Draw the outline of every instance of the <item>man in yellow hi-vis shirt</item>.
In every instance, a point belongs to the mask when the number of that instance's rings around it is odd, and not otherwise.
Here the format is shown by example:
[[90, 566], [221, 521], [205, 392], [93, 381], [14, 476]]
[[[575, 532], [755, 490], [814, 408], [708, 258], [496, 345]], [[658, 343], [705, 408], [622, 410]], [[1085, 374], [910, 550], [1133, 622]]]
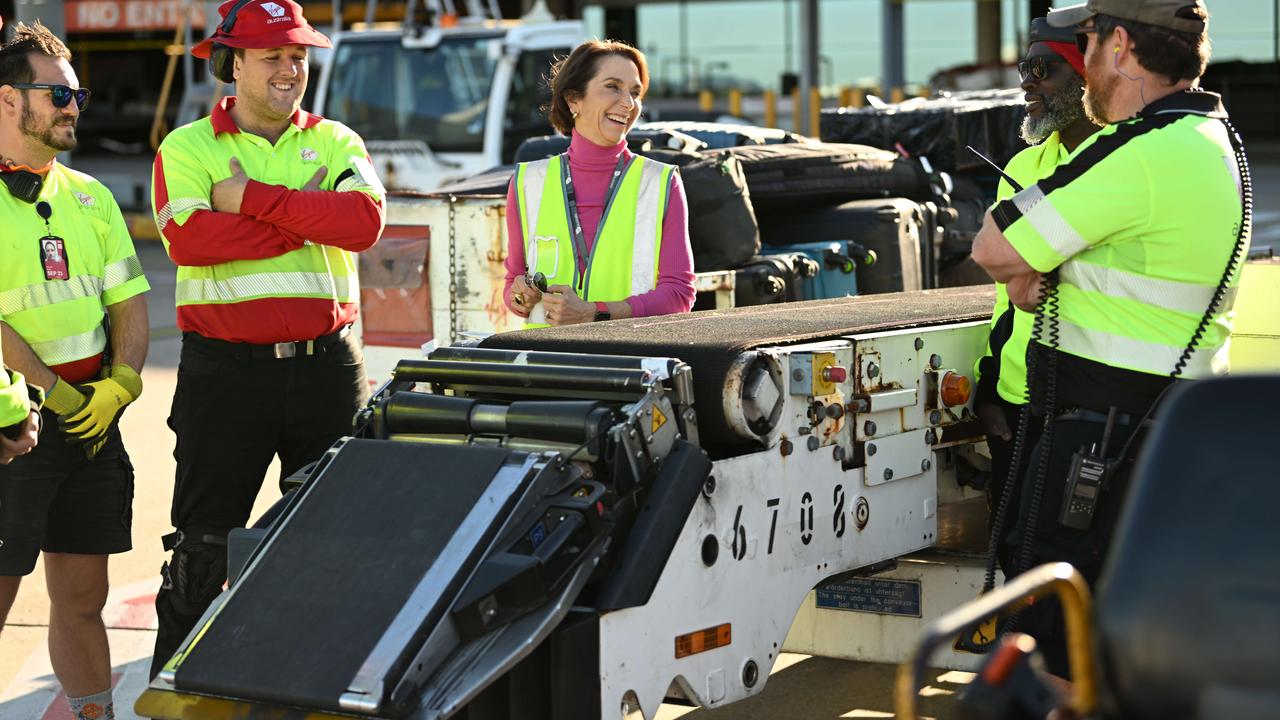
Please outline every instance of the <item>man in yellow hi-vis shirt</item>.
[[28, 453], [38, 444], [39, 407], [44, 395], [36, 389], [26, 385], [24, 377], [18, 372], [0, 366], [0, 465], [8, 465], [14, 458]]
[[149, 289], [119, 208], [108, 190], [96, 180], [57, 163], [55, 154], [76, 147], [75, 124], [89, 97], [70, 66], [68, 48], [42, 25], [18, 26], [14, 40], [0, 50], [0, 224], [5, 229], [0, 237], [0, 308], [4, 363], [47, 392], [40, 445], [0, 470], [0, 622], [8, 612], [23, 576], [31, 573], [42, 550], [50, 600], [49, 652], [52, 665], [70, 701], [73, 718], [112, 717], [110, 657], [101, 614], [108, 592], [108, 555], [131, 549], [133, 471], [116, 423], [122, 411], [142, 393], [141, 371], [148, 346], [148, 323], [144, 292]]

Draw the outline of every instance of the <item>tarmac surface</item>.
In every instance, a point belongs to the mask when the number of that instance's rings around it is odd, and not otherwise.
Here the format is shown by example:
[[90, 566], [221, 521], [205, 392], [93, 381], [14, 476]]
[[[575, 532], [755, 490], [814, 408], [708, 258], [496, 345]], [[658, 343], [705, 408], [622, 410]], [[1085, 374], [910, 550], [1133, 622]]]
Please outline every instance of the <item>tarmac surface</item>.
[[[174, 390], [180, 342], [175, 320], [173, 268], [159, 243], [138, 243], [139, 255], [152, 288], [148, 296], [151, 330], [150, 352], [143, 373], [144, 393], [121, 419], [124, 440], [136, 470], [132, 551], [110, 558], [111, 591], [104, 614], [112, 656], [117, 720], [137, 720], [131, 707], [147, 683], [156, 624], [153, 602], [159, 583], [158, 570], [165, 556], [158, 538], [171, 530], [169, 515], [174, 473], [173, 434], [165, 424]], [[801, 709], [806, 718], [892, 718], [893, 666], [786, 654], [780, 656], [763, 694], [714, 711], [664, 705], [658, 719], [757, 720], [792, 717]], [[47, 653], [48, 609], [42, 563], [23, 582], [0, 641], [0, 720], [62, 720], [69, 716], [65, 698], [52, 672]], [[931, 719], [951, 717], [951, 697], [972, 677], [968, 673], [937, 671], [922, 698], [922, 709]], [[278, 468], [272, 467], [255, 509], [255, 518], [278, 497]]]

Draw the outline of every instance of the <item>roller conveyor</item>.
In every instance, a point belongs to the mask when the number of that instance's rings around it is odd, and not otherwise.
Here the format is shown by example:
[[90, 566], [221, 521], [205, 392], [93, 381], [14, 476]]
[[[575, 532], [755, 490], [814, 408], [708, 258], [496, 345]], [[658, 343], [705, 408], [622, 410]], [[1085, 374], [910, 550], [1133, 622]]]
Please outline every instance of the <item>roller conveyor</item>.
[[[650, 718], [667, 693], [714, 708], [760, 691], [800, 599], [825, 578], [877, 567], [938, 542], [940, 503], [981, 496], [955, 487], [959, 451], [980, 438], [967, 399], [945, 391], [982, 353], [992, 293], [965, 288], [629, 320], [497, 335], [477, 347], [442, 347], [421, 360], [405, 360], [355, 420], [355, 439], [344, 441], [301, 485], [297, 497], [258, 541], [244, 569], [143, 699], [150, 717], [303, 717], [310, 713], [375, 718], [499, 720], [519, 718], [600, 720], [630, 702]], [[211, 710], [214, 698], [232, 698], [224, 715]], [[510, 703], [490, 703], [488, 693], [510, 698]]]

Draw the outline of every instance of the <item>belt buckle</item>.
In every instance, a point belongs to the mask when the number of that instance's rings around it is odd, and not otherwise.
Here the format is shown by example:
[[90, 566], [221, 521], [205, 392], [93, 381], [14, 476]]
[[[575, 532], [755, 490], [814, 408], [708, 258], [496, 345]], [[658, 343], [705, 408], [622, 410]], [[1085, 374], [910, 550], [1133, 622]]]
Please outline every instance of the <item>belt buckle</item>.
[[291, 342], [283, 342], [273, 344], [274, 357], [277, 359], [286, 359], [295, 357], [297, 351], [295, 343]]

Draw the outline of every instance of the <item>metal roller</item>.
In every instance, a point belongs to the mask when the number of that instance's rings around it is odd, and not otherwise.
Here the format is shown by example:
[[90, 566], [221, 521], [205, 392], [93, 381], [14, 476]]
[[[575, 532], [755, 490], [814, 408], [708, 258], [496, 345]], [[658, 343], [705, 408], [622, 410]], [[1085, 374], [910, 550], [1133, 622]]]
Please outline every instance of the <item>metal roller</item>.
[[573, 444], [589, 444], [600, 439], [608, 428], [618, 422], [614, 411], [602, 403], [587, 401], [518, 401], [507, 405], [483, 403], [473, 399], [402, 391], [389, 398], [379, 410], [384, 432], [394, 434], [502, 435]]
[[509, 363], [519, 365], [553, 365], [610, 369], [649, 370], [659, 379], [665, 379], [672, 374], [678, 361], [674, 359], [619, 355], [593, 355], [544, 351], [528, 351], [456, 346], [445, 346], [432, 351], [428, 359], [476, 362]]
[[636, 394], [643, 395], [654, 375], [650, 370], [551, 365], [519, 365], [495, 362], [456, 362], [445, 360], [412, 360], [400, 360], [394, 373], [395, 381], [440, 383], [446, 385], [461, 385], [518, 388], [536, 388], [542, 392], [556, 390]]

